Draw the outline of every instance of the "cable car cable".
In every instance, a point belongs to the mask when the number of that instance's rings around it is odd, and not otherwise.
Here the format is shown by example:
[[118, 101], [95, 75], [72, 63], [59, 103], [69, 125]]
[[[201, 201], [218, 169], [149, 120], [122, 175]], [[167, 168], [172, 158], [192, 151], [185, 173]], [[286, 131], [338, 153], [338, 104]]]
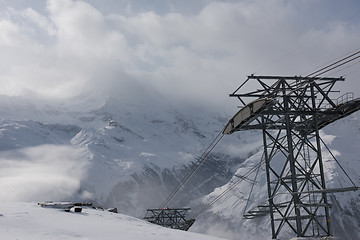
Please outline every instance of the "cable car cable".
[[[360, 57], [360, 55], [355, 57], [352, 56], [354, 56], [360, 53], [360, 51], [358, 51], [354, 53], [337, 61], [307, 75], [308, 78], [312, 75], [316, 74], [315, 76], [311, 77], [313, 79], [323, 74], [333, 70], [339, 67], [355, 60]], [[194, 214], [192, 218], [196, 218], [198, 217], [221, 198], [231, 191], [234, 188], [248, 176], [256, 170], [257, 170], [261, 167], [262, 163], [260, 162], [258, 167], [252, 169], [244, 175], [244, 178], [241, 178], [216, 197], [201, 209], [201, 210]], [[355, 187], [355, 185], [344, 170], [339, 163], [338, 163], [350, 180], [354, 185]], [[300, 85], [297, 89], [300, 89], [301, 86], [302, 88], [304, 84], [305, 83], [301, 84]], [[354, 57], [350, 60], [346, 60], [350, 58], [352, 57]], [[296, 91], [296, 89], [290, 93], [287, 94], [291, 94], [294, 91]]]
[[211, 201], [206, 205], [199, 211], [197, 213], [193, 214], [192, 218], [196, 219], [197, 218], [220, 199], [228, 193], [240, 183], [247, 177], [254, 172], [264, 164], [264, 163], [261, 158], [261, 161], [257, 164], [250, 170], [243, 175], [244, 177], [245, 178], [240, 178], [236, 181], [230, 186], [220, 194]]
[[194, 163], [193, 168], [178, 184], [174, 190], [169, 195], [161, 206], [160, 208], [165, 208], [174, 197], [189, 180], [195, 173], [200, 167], [210, 154], [217, 144], [221, 141], [224, 136], [225, 135], [221, 133], [224, 131], [220, 131], [219, 133], [207, 148], [203, 153], [199, 159]]

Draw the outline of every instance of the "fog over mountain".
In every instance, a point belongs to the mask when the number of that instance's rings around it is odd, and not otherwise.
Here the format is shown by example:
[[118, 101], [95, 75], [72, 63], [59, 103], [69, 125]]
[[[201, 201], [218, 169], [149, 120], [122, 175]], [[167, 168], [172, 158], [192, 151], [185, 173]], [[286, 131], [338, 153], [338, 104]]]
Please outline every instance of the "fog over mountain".
[[[213, 112], [192, 106], [184, 108], [171, 106], [166, 104], [156, 106], [146, 103], [139, 105], [122, 101], [113, 97], [108, 99], [101, 104], [90, 97], [75, 100], [70, 104], [55, 103], [42, 105], [16, 97], [3, 97], [1, 105], [0, 139], [1, 185], [0, 201], [89, 201], [105, 207], [117, 207], [119, 212], [142, 218], [147, 208], [158, 208], [174, 188], [222, 128], [230, 117], [225, 113]], [[214, 197], [218, 195], [240, 176], [258, 162], [262, 153], [262, 139], [257, 131], [248, 131], [233, 134], [224, 138], [197, 172], [169, 204], [170, 207], [192, 207], [196, 212]], [[250, 179], [239, 185], [201, 216], [191, 230], [236, 240], [239, 234], [246, 235], [250, 240], [269, 236], [269, 216], [254, 220], [244, 220], [242, 216], [251, 185]], [[356, 113], [325, 128], [322, 132], [322, 136], [356, 184], [360, 184], [357, 150], [360, 135], [359, 114]], [[348, 193], [331, 194], [333, 224], [336, 236], [356, 237], [359, 232], [358, 191]], [[334, 160], [324, 151], [327, 186], [332, 187], [352, 186]], [[255, 197], [248, 207], [255, 206], [266, 199], [265, 172], [262, 168], [254, 189]], [[291, 237], [291, 232], [284, 235]]]
[[[141, 1], [96, 1], [53, 0], [15, 1], [2, 0], [0, 4], [0, 62], [0, 188], [0, 201], [90, 201], [105, 207], [117, 207], [119, 212], [142, 218], [147, 208], [160, 206], [164, 200], [237, 110], [239, 102], [227, 96], [245, 80], [247, 74], [274, 75], [305, 75], [357, 49], [360, 35], [360, 21], [357, 1], [315, 1], [191, 1]], [[225, 137], [194, 176], [170, 204], [171, 206], [200, 208], [236, 179], [236, 175], [249, 168], [258, 160], [262, 150], [262, 141], [257, 131], [247, 131]], [[249, 183], [244, 183], [227, 195], [198, 219], [192, 230], [237, 240], [240, 233], [250, 240], [270, 236], [268, 216], [255, 221], [241, 219]], [[360, 184], [357, 150], [360, 134], [359, 114], [356, 113], [323, 129], [322, 135], [356, 183]], [[331, 196], [334, 206], [333, 219], [336, 233], [346, 239], [357, 238], [360, 231], [358, 192]], [[343, 92], [351, 91], [360, 97], [359, 64], [335, 72], [333, 77], [346, 76], [346, 82], [336, 87]], [[327, 176], [331, 186], [348, 185], [347, 181], [335, 163], [326, 161]], [[267, 199], [263, 178], [256, 187], [259, 200]]]

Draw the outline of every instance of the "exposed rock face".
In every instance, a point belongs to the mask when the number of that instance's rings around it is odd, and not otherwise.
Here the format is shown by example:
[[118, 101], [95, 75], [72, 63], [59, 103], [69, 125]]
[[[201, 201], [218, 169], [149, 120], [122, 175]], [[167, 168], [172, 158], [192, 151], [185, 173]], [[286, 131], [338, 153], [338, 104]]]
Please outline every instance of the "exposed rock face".
[[[11, 112], [11, 108], [0, 108], [2, 115], [0, 122], [0, 161], [17, 163], [33, 164], [35, 157], [52, 156], [53, 146], [61, 146], [61, 150], [57, 155], [57, 167], [64, 167], [58, 162], [71, 166], [60, 173], [65, 174], [66, 186], [71, 183], [71, 192], [62, 199], [37, 199], [40, 200], [53, 200], [90, 201], [105, 207], [116, 207], [119, 213], [124, 213], [143, 218], [146, 208], [158, 208], [179, 182], [190, 170], [193, 164], [224, 126], [229, 118], [226, 114], [212, 113], [191, 109], [184, 111], [172, 108], [152, 108], [127, 104], [112, 98], [97, 106], [83, 106], [84, 103], [77, 103], [76, 107], [60, 108], [54, 106], [52, 111], [31, 105], [27, 108], [22, 108], [23, 114]], [[262, 140], [257, 131], [238, 132], [225, 137], [195, 174], [170, 203], [168, 207], [190, 207], [196, 212], [239, 178], [261, 158]], [[195, 223], [191, 230], [198, 231], [233, 239], [243, 238], [252, 239], [269, 238], [270, 232], [269, 216], [253, 220], [242, 218], [252, 179], [240, 184], [205, 212]], [[354, 114], [323, 129], [323, 138], [356, 184], [360, 185], [357, 147], [360, 140], [360, 127], [359, 114]], [[330, 195], [333, 206], [331, 210], [332, 225], [335, 236], [351, 239], [359, 238], [360, 227], [359, 192]], [[347, 186], [349, 182], [334, 161], [328, 159], [325, 153], [324, 164], [328, 187]], [[267, 200], [265, 177], [260, 173], [254, 189], [255, 199], [249, 205]], [[63, 145], [81, 154], [65, 155]], [[284, 237], [293, 237], [291, 233], [285, 233]], [[45, 163], [51, 165], [51, 157]]]

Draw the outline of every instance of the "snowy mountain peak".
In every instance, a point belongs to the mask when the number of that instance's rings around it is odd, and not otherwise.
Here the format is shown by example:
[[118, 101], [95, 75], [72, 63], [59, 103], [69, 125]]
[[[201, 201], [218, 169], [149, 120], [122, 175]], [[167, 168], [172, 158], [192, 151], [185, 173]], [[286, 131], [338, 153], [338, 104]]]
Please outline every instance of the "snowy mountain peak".
[[[222, 130], [229, 116], [218, 112], [214, 113], [194, 106], [186, 107], [174, 107], [164, 102], [160, 105], [129, 103], [118, 98], [110, 97], [102, 100], [89, 98], [76, 98], [70, 103], [60, 103], [34, 104], [22, 100], [15, 103], [5, 100], [0, 105], [2, 116], [0, 120], [0, 173], [1, 177], [0, 188], [7, 190], [0, 193], [0, 200], [5, 201], [80, 201], [89, 200], [105, 207], [117, 207], [119, 212], [143, 218], [146, 208], [158, 208], [179, 182], [190, 170], [196, 158], [200, 156], [218, 133]], [[212, 153], [195, 174], [170, 203], [170, 207], [190, 207], [196, 211], [220, 194], [225, 189], [236, 181], [248, 169], [257, 164], [262, 152], [262, 139], [257, 131], [246, 131], [224, 137]], [[269, 237], [269, 217], [264, 217], [257, 220], [243, 220], [241, 216], [246, 205], [247, 196], [252, 178], [231, 191], [197, 220], [191, 230], [234, 239], [241, 233], [250, 240]], [[323, 129], [323, 139], [340, 161], [356, 183], [360, 186], [357, 162], [357, 144], [360, 139], [359, 115], [357, 113], [338, 121]], [[333, 216], [336, 233], [355, 240], [358, 236], [347, 228], [360, 229], [357, 199], [360, 195], [356, 192], [331, 196], [334, 212]], [[335, 163], [325, 158], [324, 163], [330, 186], [345, 186], [348, 182]], [[266, 200], [266, 186], [263, 174], [256, 182], [254, 192], [256, 201], [250, 202], [248, 208]]]

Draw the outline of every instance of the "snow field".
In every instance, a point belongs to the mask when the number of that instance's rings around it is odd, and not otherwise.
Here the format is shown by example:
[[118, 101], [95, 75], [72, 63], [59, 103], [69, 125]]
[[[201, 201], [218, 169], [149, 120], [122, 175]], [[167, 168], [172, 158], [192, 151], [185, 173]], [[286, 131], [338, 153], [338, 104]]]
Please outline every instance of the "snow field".
[[187, 239], [198, 240], [218, 240], [222, 239], [200, 234], [169, 229], [159, 226], [128, 216], [90, 208], [83, 208], [82, 213], [67, 212], [59, 209], [45, 208], [39, 207], [35, 202], [28, 202], [6, 203], [2, 202], [0, 205], [0, 239], [37, 240], [45, 239], [48, 240], [108, 240], [116, 239], [127, 240], [179, 240]]

